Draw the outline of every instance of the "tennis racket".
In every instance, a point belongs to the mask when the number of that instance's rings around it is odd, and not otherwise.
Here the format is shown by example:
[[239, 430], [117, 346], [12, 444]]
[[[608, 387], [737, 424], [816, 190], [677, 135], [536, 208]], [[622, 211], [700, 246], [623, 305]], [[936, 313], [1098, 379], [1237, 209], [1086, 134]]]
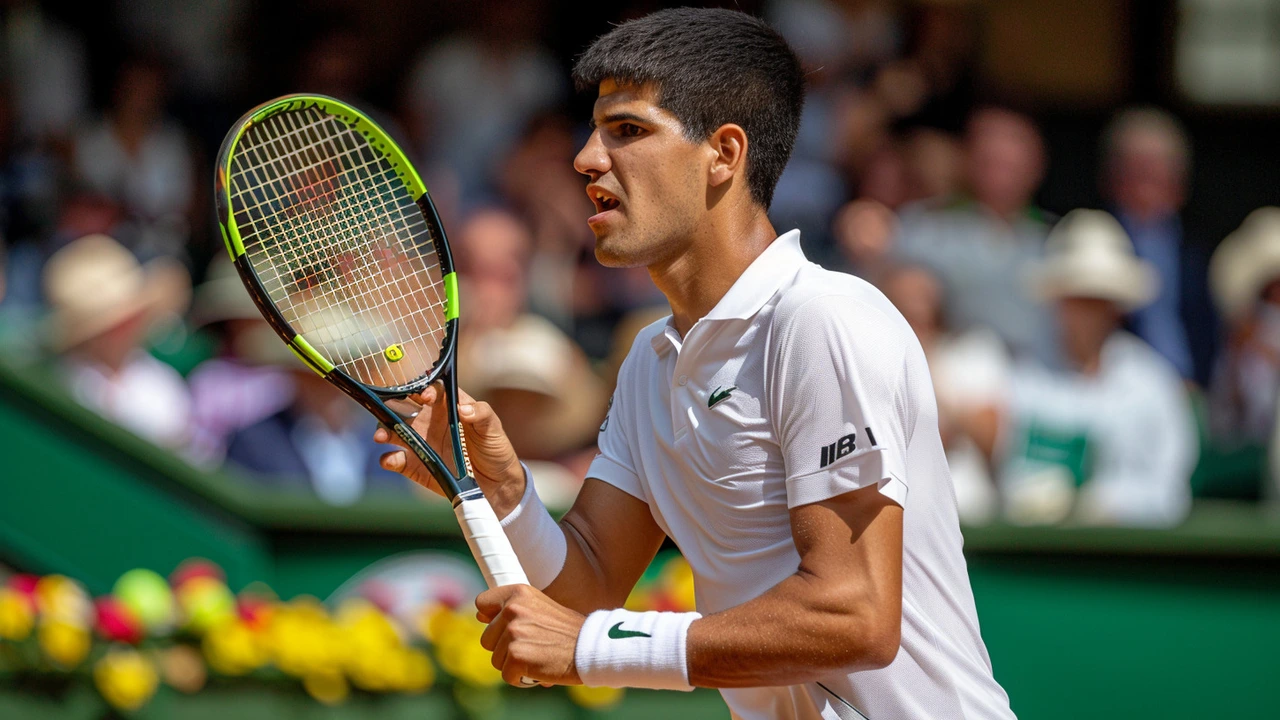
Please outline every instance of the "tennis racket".
[[[265, 318], [302, 362], [354, 399], [400, 437], [423, 462], [450, 501], [471, 550], [489, 587], [528, 582], [494, 511], [475, 482], [458, 418], [455, 366], [459, 304], [456, 278], [444, 229], [422, 181], [399, 147], [369, 117], [343, 102], [325, 96], [297, 94], [272, 100], [250, 111], [235, 124], [222, 144], [215, 175], [216, 204], [224, 240], [242, 281]], [[420, 391], [441, 380], [451, 442], [448, 463], [388, 403]]]

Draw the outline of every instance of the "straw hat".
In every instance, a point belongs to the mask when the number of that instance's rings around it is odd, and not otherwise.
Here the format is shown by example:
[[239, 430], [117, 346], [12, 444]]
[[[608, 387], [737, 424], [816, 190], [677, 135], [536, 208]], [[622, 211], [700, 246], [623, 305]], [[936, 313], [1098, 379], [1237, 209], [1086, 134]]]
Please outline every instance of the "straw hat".
[[44, 291], [51, 310], [51, 340], [55, 349], [64, 350], [102, 334], [135, 315], [146, 313], [151, 323], [167, 315], [182, 315], [192, 295], [189, 275], [181, 264], [169, 258], [159, 258], [141, 265], [130, 251], [108, 235], [94, 234], [76, 240], [57, 251], [48, 261], [43, 274]]
[[1239, 320], [1254, 306], [1265, 286], [1275, 280], [1280, 280], [1280, 207], [1265, 207], [1253, 211], [1237, 230], [1224, 239], [1212, 256], [1209, 268], [1210, 286], [1221, 313], [1230, 320]]
[[244, 286], [234, 266], [226, 254], [219, 253], [208, 267], [205, 281], [195, 289], [192, 302], [191, 321], [197, 327], [230, 320], [262, 320], [262, 315]]
[[475, 338], [458, 364], [465, 374], [465, 388], [478, 398], [485, 399], [502, 390], [519, 390], [543, 396], [554, 401], [547, 415], [535, 428], [518, 428], [519, 432], [548, 457], [575, 449], [593, 438], [603, 417], [607, 397], [603, 382], [594, 374], [582, 353], [565, 334], [549, 322], [537, 316], [525, 315], [509, 328], [488, 331]]
[[1047, 300], [1069, 297], [1097, 298], [1112, 301], [1127, 311], [1136, 310], [1154, 300], [1159, 288], [1159, 278], [1151, 264], [1136, 257], [1131, 241], [1118, 221], [1106, 212], [1095, 210], [1075, 210], [1063, 217], [1050, 233], [1045, 246], [1046, 256], [1030, 273], [1030, 285], [1037, 296]]

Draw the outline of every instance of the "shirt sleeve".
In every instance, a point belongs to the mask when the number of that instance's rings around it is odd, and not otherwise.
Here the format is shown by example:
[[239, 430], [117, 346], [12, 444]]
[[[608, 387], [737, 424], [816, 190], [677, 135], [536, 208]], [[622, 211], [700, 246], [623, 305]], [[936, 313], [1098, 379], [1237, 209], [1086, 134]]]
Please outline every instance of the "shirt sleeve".
[[910, 340], [903, 325], [866, 303], [850, 297], [830, 296], [808, 300], [780, 320], [769, 378], [770, 411], [783, 456], [789, 507], [810, 504], [873, 485], [903, 508], [907, 495], [906, 446], [912, 427], [907, 361]]
[[620, 400], [623, 392], [621, 375], [620, 382], [609, 402], [609, 407], [599, 431], [597, 444], [600, 451], [589, 466], [586, 477], [601, 480], [648, 504], [630, 448], [630, 436], [626, 428], [625, 407]]

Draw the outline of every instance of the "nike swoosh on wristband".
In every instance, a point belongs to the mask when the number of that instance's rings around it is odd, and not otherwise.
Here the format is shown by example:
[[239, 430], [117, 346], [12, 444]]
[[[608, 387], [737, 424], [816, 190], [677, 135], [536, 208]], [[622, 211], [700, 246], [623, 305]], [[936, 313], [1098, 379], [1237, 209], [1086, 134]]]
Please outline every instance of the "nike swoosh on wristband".
[[649, 638], [653, 636], [644, 632], [623, 630], [621, 628], [622, 622], [619, 622], [610, 628], [607, 634], [608, 638], [613, 639], [620, 639], [636, 637], [642, 637]]
[[735, 385], [725, 389], [718, 388], [710, 395], [708, 405], [709, 408], [728, 398], [733, 390], [737, 389]]

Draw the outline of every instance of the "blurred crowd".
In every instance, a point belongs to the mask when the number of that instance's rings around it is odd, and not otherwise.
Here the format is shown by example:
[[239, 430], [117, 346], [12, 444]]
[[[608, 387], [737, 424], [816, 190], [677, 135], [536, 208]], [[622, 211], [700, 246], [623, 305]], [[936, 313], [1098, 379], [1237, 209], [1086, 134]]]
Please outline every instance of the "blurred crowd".
[[[806, 109], [794, 156], [777, 189], [771, 215], [779, 230], [799, 227], [810, 260], [859, 275], [886, 292], [915, 330], [929, 360], [962, 520], [1172, 526], [1187, 516], [1193, 496], [1262, 498], [1275, 495], [1267, 450], [1276, 444], [1280, 362], [1280, 208], [1260, 208], [1206, 258], [1184, 236], [1182, 217], [1194, 155], [1188, 134], [1175, 114], [1150, 106], [1119, 108], [1098, 142], [1096, 177], [1103, 207], [1044, 209], [1034, 201], [1053, 159], [1027, 108], [991, 102], [975, 88], [974, 19], [962, 4], [775, 0], [760, 7], [811, 67]], [[127, 3], [119, 6], [131, 46], [109, 74], [94, 66], [87, 39], [33, 2], [8, 2], [0, 17], [0, 354], [16, 361], [41, 357], [83, 405], [206, 468], [228, 467], [252, 481], [346, 505], [366, 495], [413, 492], [399, 476], [378, 469], [370, 416], [297, 362], [261, 319], [211, 232], [210, 159], [234, 117], [269, 94], [241, 106], [234, 86], [250, 57], [236, 33], [248, 3]], [[332, 94], [368, 110], [417, 159], [451, 236], [464, 298], [459, 366], [463, 388], [494, 405], [549, 504], [567, 504], [587, 467], [619, 364], [636, 331], [668, 311], [644, 269], [606, 270], [594, 261], [589, 202], [571, 160], [587, 133], [583, 102], [571, 93], [566, 57], [546, 45], [545, 2], [482, 2], [466, 26], [422, 45], [389, 91], [371, 88], [365, 66], [379, 49], [339, 22], [312, 32], [283, 91]]]

